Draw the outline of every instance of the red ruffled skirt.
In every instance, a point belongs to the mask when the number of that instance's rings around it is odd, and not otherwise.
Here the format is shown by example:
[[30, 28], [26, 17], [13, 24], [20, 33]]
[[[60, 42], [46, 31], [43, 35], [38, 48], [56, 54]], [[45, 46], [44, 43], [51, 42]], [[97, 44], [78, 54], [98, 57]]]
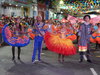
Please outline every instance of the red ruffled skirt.
[[96, 43], [96, 42], [100, 44], [100, 33], [95, 33], [97, 32], [93, 33], [91, 37], [90, 36], [90, 40], [92, 43]]
[[58, 34], [55, 35], [48, 32], [44, 35], [46, 36], [44, 37], [46, 45], [49, 50], [59, 54], [66, 55], [67, 56], [76, 54], [76, 49], [71, 40], [66, 38], [67, 39], [64, 39], [60, 38]]

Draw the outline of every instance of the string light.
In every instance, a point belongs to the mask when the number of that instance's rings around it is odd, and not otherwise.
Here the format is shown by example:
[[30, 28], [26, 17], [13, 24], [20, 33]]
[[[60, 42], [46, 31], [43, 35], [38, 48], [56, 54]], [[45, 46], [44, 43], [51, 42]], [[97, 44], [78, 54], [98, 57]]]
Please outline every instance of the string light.
[[63, 0], [60, 0], [60, 3], [61, 5], [65, 3], [64, 2]]

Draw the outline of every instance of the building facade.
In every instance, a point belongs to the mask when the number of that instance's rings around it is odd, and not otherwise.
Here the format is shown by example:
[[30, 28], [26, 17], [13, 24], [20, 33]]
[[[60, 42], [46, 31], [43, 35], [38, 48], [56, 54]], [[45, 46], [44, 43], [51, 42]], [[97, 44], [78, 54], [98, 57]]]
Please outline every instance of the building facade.
[[[37, 10], [37, 0], [1, 0], [3, 1], [0, 0], [0, 8], [1, 12], [0, 10], [0, 15], [4, 14], [8, 16], [17, 16], [24, 17], [26, 16], [31, 17], [36, 16], [38, 11]], [[30, 1], [30, 2], [29, 3], [29, 1]], [[35, 12], [35, 13], [34, 14], [34, 12]]]

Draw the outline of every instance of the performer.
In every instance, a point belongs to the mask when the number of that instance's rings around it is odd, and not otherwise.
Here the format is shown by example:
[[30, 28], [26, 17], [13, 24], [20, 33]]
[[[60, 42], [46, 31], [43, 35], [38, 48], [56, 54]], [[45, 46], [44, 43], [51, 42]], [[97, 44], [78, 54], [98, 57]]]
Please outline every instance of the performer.
[[54, 52], [59, 54], [58, 57], [58, 61], [61, 61], [60, 59], [62, 55], [62, 63], [64, 60], [64, 56], [66, 55], [67, 56], [76, 54], [76, 49], [73, 44], [71, 40], [66, 38], [66, 32], [65, 25], [63, 25], [63, 26], [60, 30], [58, 34], [58, 32], [54, 33], [47, 32], [47, 34], [46, 32], [44, 39], [45, 37], [45, 42], [48, 49]]
[[[44, 24], [43, 29], [45, 29], [46, 33], [47, 31], [52, 33], [53, 29], [52, 31], [53, 21], [51, 19], [50, 20], [46, 20], [45, 22], [45, 26]], [[46, 46], [42, 49], [44, 50], [48, 50], [48, 48]], [[44, 44], [45, 46], [45, 41]]]
[[99, 46], [100, 46], [100, 23], [97, 24], [98, 28], [96, 32], [96, 38], [95, 39]]
[[35, 60], [37, 51], [38, 51], [38, 60], [41, 61], [41, 51], [42, 47], [43, 37], [45, 33], [45, 30], [43, 29], [44, 23], [42, 22], [42, 18], [39, 16], [36, 17], [37, 21], [37, 22], [34, 24], [35, 28], [33, 31], [35, 34], [36, 35], [34, 39], [34, 47], [32, 57], [32, 62], [36, 61]]
[[45, 24], [43, 28], [47, 30], [45, 31], [52, 32], [53, 21], [51, 20], [46, 20]]
[[78, 36], [79, 26], [80, 28], [79, 24], [80, 25], [77, 19], [76, 22], [74, 25], [74, 33], [76, 34], [77, 38], [76, 42], [78, 45], [79, 34]]
[[80, 58], [80, 62], [83, 62], [83, 56], [85, 53], [87, 58], [87, 62], [88, 62], [92, 63], [91, 62], [89, 54], [90, 56], [90, 40], [91, 30], [92, 24], [90, 24], [90, 19], [92, 18], [88, 15], [85, 15], [83, 18], [85, 22], [81, 24], [79, 31], [80, 35], [79, 40], [78, 44], [79, 42], [79, 46]]
[[[60, 31], [60, 37], [63, 39], [67, 37], [65, 36], [66, 34], [66, 28], [65, 30], [66, 26], [64, 25], [62, 25], [62, 27]], [[65, 55], [59, 53], [58, 57], [58, 61], [61, 62], [60, 58], [61, 59], [62, 56], [62, 62], [64, 62], [64, 59]]]
[[90, 39], [91, 42], [96, 43], [99, 47], [100, 41], [100, 23], [97, 23], [98, 28], [92, 35]]
[[57, 32], [59, 29], [59, 27], [55, 21], [52, 26], [52, 32]]
[[5, 42], [12, 46], [12, 57], [13, 55], [12, 60], [16, 59], [15, 58], [15, 47], [18, 47], [18, 58], [20, 61], [20, 54], [21, 50], [20, 47], [23, 47], [29, 44], [30, 40], [27, 36], [26, 36], [22, 34], [27, 34], [23, 32], [23, 29], [21, 25], [19, 25], [19, 22], [16, 26], [15, 24], [9, 25], [12, 23], [5, 25], [2, 31], [3, 38]]
[[66, 25], [66, 31], [67, 31], [66, 35], [67, 39], [69, 39], [73, 41], [76, 40], [77, 37], [76, 36], [74, 33], [74, 30], [70, 24], [70, 22], [67, 22]]
[[95, 38], [96, 42], [96, 49], [99, 48], [100, 48], [100, 23], [97, 23], [97, 26], [98, 28], [96, 32], [97, 32], [96, 39]]
[[76, 40], [77, 37], [76, 36], [74, 33], [74, 28], [69, 20], [67, 20], [63, 18], [61, 21], [62, 23], [63, 24], [67, 26], [65, 27], [67, 32], [66, 34], [66, 38], [72, 40], [72, 41]]
[[3, 41], [2, 38], [2, 31], [3, 25], [1, 20], [0, 23], [0, 47]]

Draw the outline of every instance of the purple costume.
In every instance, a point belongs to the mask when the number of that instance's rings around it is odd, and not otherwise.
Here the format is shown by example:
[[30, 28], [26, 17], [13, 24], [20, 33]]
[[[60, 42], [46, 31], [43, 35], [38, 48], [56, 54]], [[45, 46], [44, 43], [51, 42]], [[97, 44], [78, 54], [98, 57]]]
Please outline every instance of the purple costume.
[[82, 23], [80, 27], [79, 34], [80, 32], [79, 45], [79, 52], [86, 52], [87, 50], [88, 48], [89, 50], [89, 45], [91, 32], [91, 28], [92, 24], [85, 25], [87, 24], [83, 23]]

